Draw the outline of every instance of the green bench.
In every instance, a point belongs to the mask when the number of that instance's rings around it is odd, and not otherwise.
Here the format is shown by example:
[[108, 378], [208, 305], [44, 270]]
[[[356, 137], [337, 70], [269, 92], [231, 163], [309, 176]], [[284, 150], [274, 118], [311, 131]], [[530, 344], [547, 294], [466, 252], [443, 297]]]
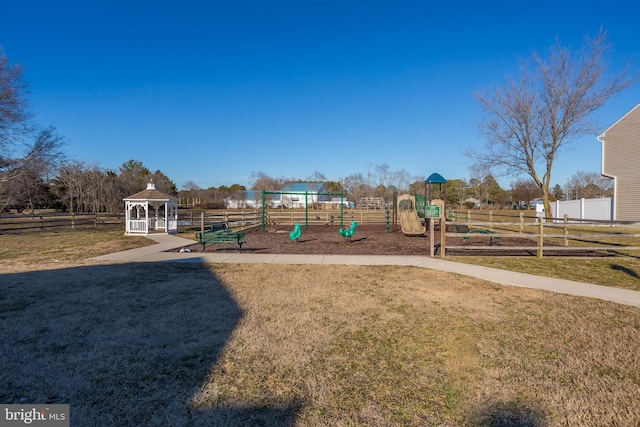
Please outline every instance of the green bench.
[[222, 222], [217, 222], [219, 223], [214, 223], [210, 226], [210, 230], [208, 231], [214, 232], [225, 231], [229, 231], [226, 223]]
[[203, 250], [206, 250], [206, 244], [223, 244], [238, 245], [240, 250], [242, 250], [242, 246], [245, 242], [245, 235], [243, 231], [234, 232], [228, 229], [225, 223], [215, 223], [210, 226], [210, 231], [196, 232], [196, 240], [203, 245]]

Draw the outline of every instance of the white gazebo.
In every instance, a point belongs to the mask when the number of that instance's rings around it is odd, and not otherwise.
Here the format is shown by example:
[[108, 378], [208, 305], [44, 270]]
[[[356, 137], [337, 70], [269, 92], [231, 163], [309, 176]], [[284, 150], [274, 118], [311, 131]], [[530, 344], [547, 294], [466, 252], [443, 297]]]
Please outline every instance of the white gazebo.
[[154, 182], [149, 182], [145, 190], [123, 199], [125, 201], [126, 217], [126, 235], [168, 234], [177, 232], [178, 203], [178, 199], [156, 189]]

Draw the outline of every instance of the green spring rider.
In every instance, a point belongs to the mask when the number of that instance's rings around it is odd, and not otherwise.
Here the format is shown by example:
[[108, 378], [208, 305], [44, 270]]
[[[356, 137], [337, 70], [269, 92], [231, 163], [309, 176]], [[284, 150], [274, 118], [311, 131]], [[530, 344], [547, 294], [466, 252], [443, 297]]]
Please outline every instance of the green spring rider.
[[339, 231], [340, 235], [350, 240], [353, 235], [358, 224], [354, 221], [352, 221], [349, 228], [342, 229], [344, 228], [339, 229]]

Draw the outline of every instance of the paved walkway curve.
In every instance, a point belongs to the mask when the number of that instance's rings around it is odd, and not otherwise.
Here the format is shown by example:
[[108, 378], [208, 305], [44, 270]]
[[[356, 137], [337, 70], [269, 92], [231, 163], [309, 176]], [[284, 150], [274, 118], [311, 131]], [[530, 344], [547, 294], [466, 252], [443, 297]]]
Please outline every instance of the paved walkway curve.
[[104, 261], [153, 262], [164, 261], [223, 263], [260, 263], [283, 264], [323, 264], [346, 265], [389, 265], [412, 266], [465, 275], [504, 285], [516, 286], [604, 300], [640, 308], [640, 292], [573, 281], [544, 277], [487, 267], [479, 266], [423, 256], [332, 255], [252, 254], [245, 252], [204, 253], [178, 252], [177, 249], [195, 244], [193, 240], [170, 235], [149, 235], [150, 239], [154, 240], [157, 244], [96, 257], [91, 260]]

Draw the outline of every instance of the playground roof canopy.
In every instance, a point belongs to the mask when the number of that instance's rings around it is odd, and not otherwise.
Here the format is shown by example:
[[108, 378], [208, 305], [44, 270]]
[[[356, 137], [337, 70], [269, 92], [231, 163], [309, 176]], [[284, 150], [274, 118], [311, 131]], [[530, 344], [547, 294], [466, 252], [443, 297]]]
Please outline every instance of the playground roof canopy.
[[425, 180], [425, 184], [442, 184], [446, 183], [446, 179], [441, 176], [441, 175], [437, 173], [433, 173]]

